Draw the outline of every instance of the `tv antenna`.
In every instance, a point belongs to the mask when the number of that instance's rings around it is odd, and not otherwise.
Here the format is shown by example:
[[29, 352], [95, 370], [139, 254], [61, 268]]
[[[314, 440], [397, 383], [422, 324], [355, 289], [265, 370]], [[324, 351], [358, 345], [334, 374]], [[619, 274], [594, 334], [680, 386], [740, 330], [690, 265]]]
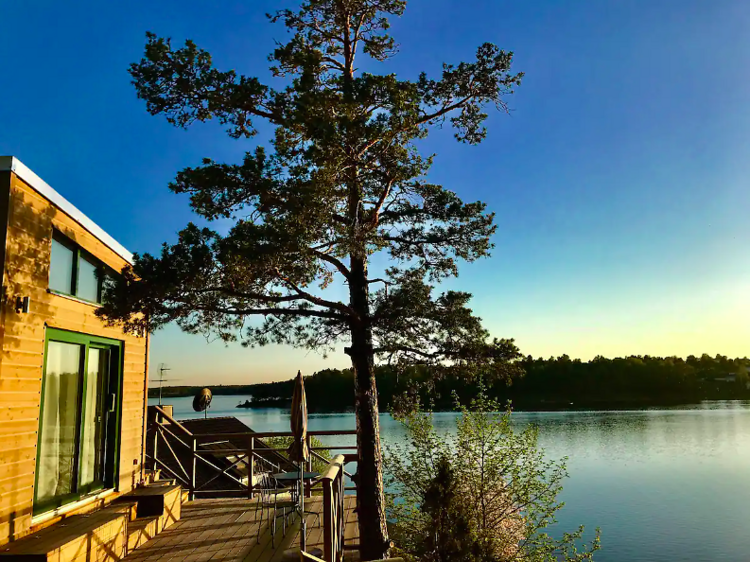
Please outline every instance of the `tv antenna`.
[[163, 405], [162, 404], [162, 390], [163, 382], [167, 381], [168, 382], [176, 379], [164, 379], [164, 373], [172, 370], [164, 363], [160, 363], [158, 368], [159, 380], [158, 378], [159, 388], [159, 406]]

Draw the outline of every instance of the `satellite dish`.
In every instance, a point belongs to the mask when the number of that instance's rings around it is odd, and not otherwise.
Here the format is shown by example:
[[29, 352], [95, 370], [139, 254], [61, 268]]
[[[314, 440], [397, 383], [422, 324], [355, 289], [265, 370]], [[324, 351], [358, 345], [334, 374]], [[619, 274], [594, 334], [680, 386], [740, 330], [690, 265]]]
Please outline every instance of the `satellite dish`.
[[210, 388], [204, 388], [198, 392], [194, 398], [193, 403], [193, 407], [194, 411], [199, 412], [203, 411], [205, 413], [204, 417], [207, 417], [207, 410], [210, 406], [212, 399], [212, 394]]

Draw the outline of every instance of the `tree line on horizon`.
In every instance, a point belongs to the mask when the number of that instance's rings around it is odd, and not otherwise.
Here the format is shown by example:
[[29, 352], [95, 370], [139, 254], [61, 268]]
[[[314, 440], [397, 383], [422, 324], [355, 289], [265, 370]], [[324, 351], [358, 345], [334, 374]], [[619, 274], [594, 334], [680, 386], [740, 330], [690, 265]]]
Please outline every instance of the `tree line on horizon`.
[[[547, 407], [658, 405], [695, 402], [705, 399], [738, 399], [750, 397], [750, 391], [747, 387], [750, 359], [703, 355], [684, 358], [672, 357], [632, 356], [611, 359], [599, 356], [587, 362], [564, 355], [547, 359], [528, 356], [517, 363], [522, 374], [507, 385], [503, 380], [486, 385], [486, 391], [493, 400], [512, 401], [516, 408]], [[463, 378], [459, 370], [437, 377], [430, 366], [413, 366], [378, 365], [376, 369], [379, 405], [381, 410], [392, 410], [405, 393], [417, 394], [424, 405], [439, 409], [453, 409], [456, 398], [464, 404], [477, 395], [479, 381]], [[304, 378], [309, 408], [322, 411], [345, 411], [353, 409], [354, 377], [351, 369], [324, 369]], [[286, 381], [242, 385], [224, 385], [211, 387], [215, 395], [252, 395], [252, 407], [285, 406], [291, 399], [294, 378]], [[161, 390], [164, 397], [192, 395], [202, 387], [166, 387]], [[150, 389], [150, 396], [158, 396], [158, 389]]]

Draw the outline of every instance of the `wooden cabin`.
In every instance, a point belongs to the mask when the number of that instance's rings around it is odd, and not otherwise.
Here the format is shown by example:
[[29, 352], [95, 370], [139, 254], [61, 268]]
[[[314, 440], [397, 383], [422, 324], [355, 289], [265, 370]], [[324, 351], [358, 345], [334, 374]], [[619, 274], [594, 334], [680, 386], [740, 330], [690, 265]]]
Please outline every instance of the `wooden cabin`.
[[101, 298], [102, 284], [108, 275], [116, 275], [131, 259], [130, 253], [15, 157], [0, 157], [0, 216], [5, 227], [0, 229], [0, 259], [3, 289], [0, 322], [0, 545], [24, 537], [71, 515], [103, 506], [143, 482], [145, 421], [149, 338], [125, 334], [118, 328], [107, 327], [94, 313]]

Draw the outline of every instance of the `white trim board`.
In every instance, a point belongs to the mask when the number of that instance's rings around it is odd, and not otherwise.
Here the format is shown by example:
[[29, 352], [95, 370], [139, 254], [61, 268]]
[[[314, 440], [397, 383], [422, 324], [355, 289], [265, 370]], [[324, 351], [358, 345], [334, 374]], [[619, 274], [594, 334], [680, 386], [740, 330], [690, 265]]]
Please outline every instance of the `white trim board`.
[[132, 264], [132, 253], [125, 248], [44, 181], [36, 174], [15, 157], [11, 156], [0, 156], [0, 171], [10, 171], [14, 173], [38, 192], [80, 224], [94, 236], [125, 260]]

